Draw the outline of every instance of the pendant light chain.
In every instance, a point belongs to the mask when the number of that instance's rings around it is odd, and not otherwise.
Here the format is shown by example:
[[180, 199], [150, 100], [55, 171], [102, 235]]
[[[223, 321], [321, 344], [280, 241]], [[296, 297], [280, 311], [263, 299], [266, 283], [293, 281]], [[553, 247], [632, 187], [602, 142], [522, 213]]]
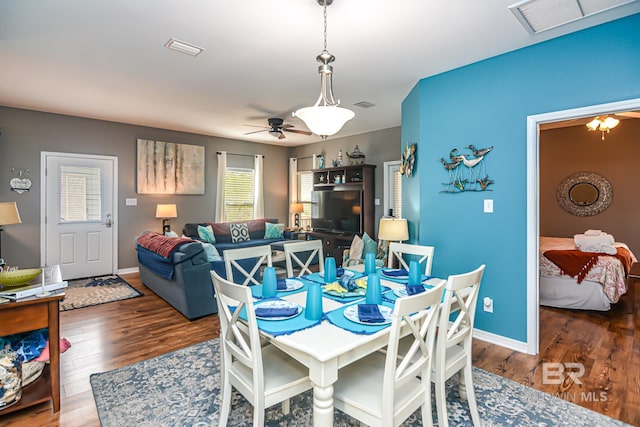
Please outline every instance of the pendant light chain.
[[324, 6], [324, 15], [323, 13], [324, 19], [324, 51], [327, 51], [327, 6], [325, 1]]

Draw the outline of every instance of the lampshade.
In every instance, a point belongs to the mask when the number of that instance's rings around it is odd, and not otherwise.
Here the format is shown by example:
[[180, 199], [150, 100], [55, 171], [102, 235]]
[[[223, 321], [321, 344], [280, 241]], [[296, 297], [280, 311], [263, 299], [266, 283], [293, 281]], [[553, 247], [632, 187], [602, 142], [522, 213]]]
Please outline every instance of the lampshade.
[[158, 218], [176, 218], [177, 216], [177, 209], [176, 204], [157, 204], [156, 212], [155, 217]]
[[332, 106], [322, 106], [318, 105], [316, 106], [302, 108], [296, 111], [295, 115], [305, 122], [310, 131], [317, 135], [326, 136], [333, 135], [339, 131], [347, 121], [351, 120], [355, 116], [354, 112], [348, 109], [340, 107], [336, 105]]
[[290, 206], [290, 212], [293, 213], [301, 213], [304, 211], [304, 207], [302, 203], [292, 203]]
[[399, 218], [382, 218], [379, 224], [378, 239], [388, 241], [403, 241], [409, 239], [407, 220]]
[[0, 202], [0, 226], [12, 224], [21, 224], [21, 219], [17, 207], [16, 202]]

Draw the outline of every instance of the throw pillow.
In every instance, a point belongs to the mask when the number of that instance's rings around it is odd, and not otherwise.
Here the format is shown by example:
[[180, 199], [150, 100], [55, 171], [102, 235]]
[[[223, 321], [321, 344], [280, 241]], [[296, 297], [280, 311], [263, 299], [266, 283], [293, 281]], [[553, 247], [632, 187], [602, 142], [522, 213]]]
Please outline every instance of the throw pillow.
[[265, 224], [265, 230], [264, 239], [274, 239], [283, 238], [284, 228], [285, 224], [275, 224], [267, 222]]
[[249, 228], [247, 223], [238, 223], [236, 224], [230, 224], [230, 227], [232, 243], [236, 243], [240, 242], [249, 241], [250, 239], [249, 232]]
[[205, 227], [205, 226], [198, 225], [198, 234], [200, 238], [201, 239], [206, 242], [212, 244], [216, 242], [214, 233], [212, 227], [209, 225]]
[[217, 250], [213, 244], [208, 243], [204, 242], [200, 242], [204, 249], [207, 257], [208, 262], [218, 261], [222, 260]]
[[365, 232], [362, 239], [364, 243], [363, 255], [362, 258], [364, 258], [364, 254], [369, 253], [374, 253], [374, 255], [377, 251], [377, 243], [370, 237]]
[[363, 258], [364, 241], [357, 235], [355, 235], [349, 249], [349, 259], [354, 260]]
[[176, 232], [172, 231], [168, 231], [164, 233], [166, 237], [170, 237], [177, 238], [178, 236]]

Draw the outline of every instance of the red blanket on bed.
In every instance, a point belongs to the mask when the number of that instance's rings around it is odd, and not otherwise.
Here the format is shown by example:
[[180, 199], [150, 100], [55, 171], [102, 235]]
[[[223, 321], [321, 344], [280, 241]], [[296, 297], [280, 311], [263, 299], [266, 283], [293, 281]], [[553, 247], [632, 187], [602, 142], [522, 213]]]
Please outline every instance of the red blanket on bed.
[[167, 237], [159, 233], [150, 231], [138, 237], [137, 242], [141, 246], [162, 256], [162, 257], [167, 258], [180, 246], [185, 243], [193, 242], [194, 240], [186, 238]]
[[577, 278], [577, 283], [581, 283], [584, 279], [590, 270], [597, 262], [600, 256], [614, 256], [620, 260], [623, 265], [626, 274], [628, 274], [632, 261], [630, 252], [626, 248], [618, 247], [616, 255], [611, 255], [602, 253], [584, 252], [577, 250], [550, 250], [544, 252], [544, 256], [550, 260], [560, 268], [564, 273]]

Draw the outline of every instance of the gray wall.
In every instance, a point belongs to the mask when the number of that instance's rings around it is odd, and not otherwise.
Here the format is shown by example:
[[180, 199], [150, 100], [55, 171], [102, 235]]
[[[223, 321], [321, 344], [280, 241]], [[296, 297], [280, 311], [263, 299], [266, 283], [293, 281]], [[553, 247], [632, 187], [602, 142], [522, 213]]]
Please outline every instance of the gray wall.
[[[40, 265], [40, 194], [41, 190], [40, 163], [40, 151], [93, 154], [117, 156], [119, 164], [118, 191], [119, 240], [118, 245], [119, 269], [138, 267], [133, 238], [146, 229], [161, 231], [161, 220], [154, 218], [156, 203], [177, 203], [178, 217], [172, 221], [172, 229], [180, 233], [185, 222], [214, 221], [217, 164], [216, 151], [224, 150], [229, 153], [262, 154], [266, 156], [264, 161], [265, 193], [265, 216], [279, 218], [283, 223], [288, 221], [288, 148], [111, 122], [17, 109], [0, 106], [0, 201], [16, 201], [22, 220], [22, 224], [6, 226], [2, 236], [2, 255], [9, 264], [25, 267]], [[137, 195], [136, 190], [136, 141], [139, 138], [205, 146], [205, 195]], [[20, 195], [10, 190], [9, 182], [14, 175], [12, 169], [30, 169], [29, 178], [34, 182], [31, 191]], [[228, 162], [229, 166], [239, 166], [249, 158], [229, 155]], [[125, 206], [125, 198], [137, 198], [139, 204], [133, 208]]]
[[[352, 152], [357, 144], [365, 156], [365, 163], [376, 165], [375, 174], [375, 198], [380, 199], [380, 205], [375, 206], [375, 222], [376, 237], [379, 219], [383, 216], [383, 173], [383, 163], [387, 161], [401, 160], [401, 127], [396, 127], [353, 136], [340, 138], [330, 138], [326, 141], [297, 147], [291, 149], [291, 157], [303, 158], [316, 154], [323, 154], [325, 158], [325, 165], [330, 168], [332, 159], [337, 159], [339, 149], [343, 149], [343, 161], [348, 164], [347, 152]], [[299, 160], [299, 170], [311, 169], [311, 159]]]

